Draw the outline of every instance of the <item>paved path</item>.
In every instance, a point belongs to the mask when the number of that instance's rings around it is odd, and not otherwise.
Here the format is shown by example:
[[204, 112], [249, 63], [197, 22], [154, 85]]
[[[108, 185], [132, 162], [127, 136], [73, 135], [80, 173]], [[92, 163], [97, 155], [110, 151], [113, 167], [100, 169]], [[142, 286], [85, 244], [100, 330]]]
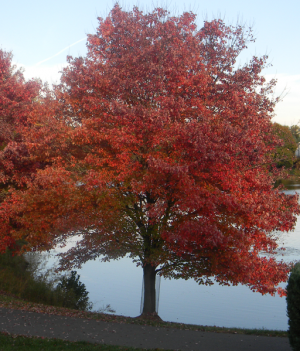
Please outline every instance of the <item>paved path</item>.
[[4, 331], [12, 334], [27, 335], [68, 340], [73, 341], [85, 341], [102, 344], [107, 344], [146, 348], [158, 348], [172, 350], [233, 351], [250, 351], [292, 351], [287, 338], [245, 335], [205, 332], [152, 327], [121, 323], [109, 323], [100, 321], [58, 316], [25, 311], [0, 308], [0, 331]]

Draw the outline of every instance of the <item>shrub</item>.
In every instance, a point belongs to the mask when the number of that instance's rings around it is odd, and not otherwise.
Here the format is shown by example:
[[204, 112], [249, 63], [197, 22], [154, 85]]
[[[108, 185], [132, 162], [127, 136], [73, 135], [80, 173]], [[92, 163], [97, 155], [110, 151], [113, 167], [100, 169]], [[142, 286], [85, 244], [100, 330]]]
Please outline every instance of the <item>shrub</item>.
[[293, 268], [290, 275], [288, 282], [287, 289], [287, 312], [289, 328], [288, 332], [290, 344], [294, 351], [300, 351], [300, 262], [298, 262]]
[[78, 275], [76, 271], [71, 271], [70, 276], [66, 277], [62, 277], [59, 282], [56, 289], [63, 292], [64, 296], [64, 307], [67, 307], [80, 310], [92, 310], [92, 303], [89, 302], [88, 293], [86, 290], [85, 284], [79, 281], [80, 276]]
[[0, 254], [0, 290], [8, 294], [12, 294], [18, 296], [18, 297], [28, 301], [51, 305], [53, 304], [62, 306], [62, 302], [59, 302], [57, 294], [54, 290], [53, 283], [52, 281], [48, 281], [46, 276], [35, 276], [34, 273], [24, 255], [18, 256], [19, 255], [13, 256], [9, 250], [5, 254]]
[[[39, 266], [42, 261], [42, 257], [30, 257], [27, 261], [28, 255], [13, 256], [9, 250], [5, 254], [0, 254], [0, 292], [16, 296], [27, 301], [60, 307], [64, 307], [82, 310], [92, 310], [92, 303], [89, 302], [88, 294], [84, 284], [79, 281], [80, 276], [74, 270], [69, 277], [60, 277], [59, 279], [51, 277], [48, 271], [39, 274]], [[56, 286], [57, 280], [59, 282]]]

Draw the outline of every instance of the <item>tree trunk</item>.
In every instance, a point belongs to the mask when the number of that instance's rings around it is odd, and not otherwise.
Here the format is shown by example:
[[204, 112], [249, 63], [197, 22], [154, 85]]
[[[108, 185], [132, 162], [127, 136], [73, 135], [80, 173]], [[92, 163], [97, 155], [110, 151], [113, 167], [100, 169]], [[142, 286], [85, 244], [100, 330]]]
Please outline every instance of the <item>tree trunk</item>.
[[155, 315], [156, 313], [156, 276], [155, 267], [150, 264], [145, 264], [143, 268], [144, 284], [144, 304], [143, 308], [142, 315]]

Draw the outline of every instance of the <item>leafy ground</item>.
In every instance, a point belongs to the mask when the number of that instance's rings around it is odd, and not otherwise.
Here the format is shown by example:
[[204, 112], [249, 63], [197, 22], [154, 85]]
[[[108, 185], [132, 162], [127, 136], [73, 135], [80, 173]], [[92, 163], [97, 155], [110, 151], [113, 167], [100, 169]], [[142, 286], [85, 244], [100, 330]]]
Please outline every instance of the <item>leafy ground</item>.
[[95, 319], [108, 322], [118, 322], [143, 325], [148, 325], [160, 327], [184, 329], [187, 330], [194, 330], [215, 332], [222, 333], [230, 333], [254, 335], [274, 336], [287, 337], [287, 331], [282, 331], [262, 329], [250, 329], [230, 328], [210, 326], [189, 325], [180, 323], [175, 323], [160, 321], [153, 319], [153, 320], [120, 316], [102, 313], [82, 311], [59, 307], [49, 306], [25, 301], [11, 295], [8, 295], [0, 291], [0, 307], [12, 309], [16, 309], [34, 312], [59, 315], [80, 318], [91, 319]]

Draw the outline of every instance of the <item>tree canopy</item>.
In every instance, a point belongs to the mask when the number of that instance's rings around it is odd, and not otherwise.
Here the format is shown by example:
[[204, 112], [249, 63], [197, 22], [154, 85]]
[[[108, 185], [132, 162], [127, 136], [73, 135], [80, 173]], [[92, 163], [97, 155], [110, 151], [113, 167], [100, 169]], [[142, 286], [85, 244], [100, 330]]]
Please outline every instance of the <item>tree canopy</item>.
[[[31, 159], [25, 141], [24, 129], [28, 124], [28, 119], [32, 117], [42, 110], [38, 101], [41, 89], [41, 83], [36, 80], [25, 81], [22, 70], [17, 70], [12, 63], [12, 54], [0, 49], [0, 204], [7, 197], [10, 188], [20, 188], [31, 178], [31, 174], [40, 166]], [[8, 228], [5, 225], [2, 229], [0, 244], [0, 251], [4, 251], [7, 247], [12, 248], [15, 244], [15, 240], [9, 233], [11, 226], [10, 224]]]
[[116, 4], [105, 20], [100, 18], [96, 34], [88, 36], [87, 57], [68, 58], [69, 65], [63, 70], [61, 84], [55, 87], [55, 105], [53, 117], [42, 118], [40, 114], [31, 118], [31, 128], [27, 129], [27, 146], [33, 159], [47, 162], [27, 182], [26, 189], [12, 191], [10, 196], [1, 207], [1, 215], [7, 226], [12, 219], [16, 224], [10, 232], [13, 238], [25, 240], [28, 248], [47, 249], [65, 242], [70, 237], [80, 235], [79, 243], [64, 254], [61, 262], [63, 268], [79, 267], [83, 262], [100, 257], [105, 260], [115, 259], [128, 255], [143, 268], [145, 286], [144, 313], [153, 313], [155, 309], [155, 274], [171, 278], [195, 279], [199, 284], [211, 284], [213, 278], [220, 284], [246, 284], [254, 291], [274, 294], [278, 283], [287, 279], [289, 266], [261, 252], [272, 254], [277, 246], [273, 232], [292, 230], [299, 208], [296, 196], [287, 195], [274, 187], [275, 176], [268, 165], [273, 164], [272, 153], [280, 142], [272, 130], [271, 120], [276, 102], [268, 96], [276, 82], [267, 83], [261, 73], [266, 64], [267, 57], [254, 57], [245, 65], [237, 67], [236, 62], [238, 56], [253, 39], [251, 31], [241, 26], [228, 26], [221, 20], [205, 21], [202, 28], [197, 28], [194, 13], [188, 12], [172, 18], [166, 10], [159, 8], [145, 15], [135, 7], [132, 12], [125, 12]]

